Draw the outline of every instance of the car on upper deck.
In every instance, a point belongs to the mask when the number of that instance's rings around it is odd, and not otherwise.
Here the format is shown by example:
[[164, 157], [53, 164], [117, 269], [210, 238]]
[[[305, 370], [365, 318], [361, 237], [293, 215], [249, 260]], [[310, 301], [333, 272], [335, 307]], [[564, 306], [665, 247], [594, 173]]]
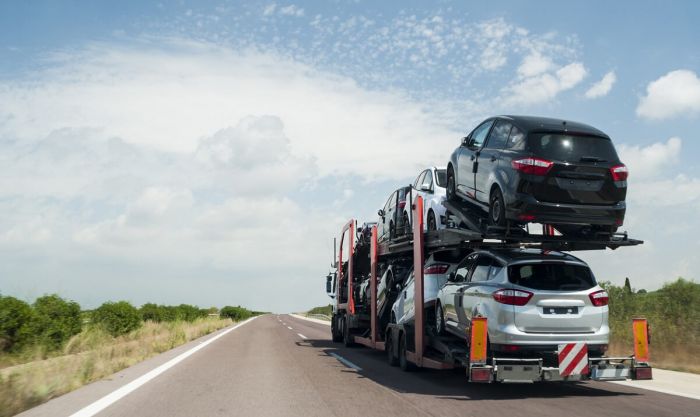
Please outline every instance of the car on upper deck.
[[597, 129], [585, 124], [564, 120], [538, 117], [518, 116], [500, 116], [487, 119], [475, 128], [452, 154], [447, 169], [447, 200], [463, 199], [487, 211], [490, 224], [505, 227], [508, 223], [523, 224], [533, 222], [552, 225], [564, 235], [589, 235], [614, 233], [624, 222], [628, 169], [620, 160], [609, 136]]

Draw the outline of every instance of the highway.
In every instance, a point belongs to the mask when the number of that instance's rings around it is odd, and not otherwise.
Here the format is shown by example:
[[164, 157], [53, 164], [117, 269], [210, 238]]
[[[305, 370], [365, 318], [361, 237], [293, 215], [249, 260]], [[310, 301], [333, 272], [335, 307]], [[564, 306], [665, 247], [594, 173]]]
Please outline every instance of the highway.
[[[539, 417], [586, 416], [697, 416], [700, 405], [698, 400], [602, 382], [570, 384], [546, 383], [527, 385], [468, 385], [461, 371], [422, 371], [407, 373], [387, 365], [383, 353], [364, 348], [345, 348], [329, 340], [329, 326], [286, 315], [265, 315], [225, 334], [95, 414], [102, 417], [115, 416], [191, 417], [196, 416], [402, 416], [535, 416]], [[106, 394], [168, 359], [167, 353], [162, 359], [155, 359], [113, 378], [104, 385], [92, 384], [22, 414], [26, 416], [49, 416], [72, 415], [87, 408]], [[200, 341], [174, 352], [170, 356], [196, 345]]]

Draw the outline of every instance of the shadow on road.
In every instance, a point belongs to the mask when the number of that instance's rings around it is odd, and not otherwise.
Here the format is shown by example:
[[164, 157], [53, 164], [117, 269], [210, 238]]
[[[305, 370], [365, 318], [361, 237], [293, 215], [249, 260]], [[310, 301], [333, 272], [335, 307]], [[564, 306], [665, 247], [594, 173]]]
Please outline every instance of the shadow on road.
[[437, 370], [421, 369], [411, 372], [405, 372], [396, 367], [389, 366], [383, 352], [361, 347], [346, 348], [342, 345], [328, 340], [315, 340], [309, 339], [296, 344], [302, 347], [309, 347], [320, 349], [322, 355], [337, 354], [359, 366], [362, 370], [356, 372], [359, 378], [367, 378], [388, 388], [400, 392], [434, 396], [443, 399], [459, 401], [482, 400], [517, 400], [527, 398], [605, 397], [618, 396], [635, 396], [640, 394], [615, 385], [596, 382], [570, 382], [566, 383], [552, 382], [544, 382], [533, 384], [471, 384], [467, 382], [464, 369], [446, 370]]

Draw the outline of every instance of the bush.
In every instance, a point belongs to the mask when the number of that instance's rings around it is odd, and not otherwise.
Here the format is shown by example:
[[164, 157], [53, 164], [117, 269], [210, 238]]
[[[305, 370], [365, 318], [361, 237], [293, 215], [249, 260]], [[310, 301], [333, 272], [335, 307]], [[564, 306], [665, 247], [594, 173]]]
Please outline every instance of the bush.
[[143, 321], [162, 322], [167, 322], [175, 320], [175, 310], [166, 306], [159, 305], [152, 303], [145, 303], [140, 309], [141, 316]]
[[94, 311], [93, 316], [94, 323], [101, 326], [114, 337], [128, 333], [139, 328], [142, 324], [140, 312], [128, 302], [124, 301], [118, 302], [106, 302]]
[[80, 307], [76, 302], [64, 300], [56, 294], [39, 297], [34, 304], [34, 317], [31, 323], [31, 333], [36, 336], [38, 342], [45, 346], [49, 350], [54, 350], [59, 349], [73, 336], [81, 332], [82, 327], [81, 312]]
[[332, 305], [330, 304], [326, 306], [316, 307], [315, 307], [308, 311], [308, 314], [314, 314], [325, 315], [330, 317], [333, 314], [332, 309]]
[[231, 306], [226, 306], [221, 309], [219, 314], [221, 318], [229, 318], [235, 321], [237, 321], [249, 318], [253, 316], [253, 312], [250, 311], [245, 308], [238, 306], [235, 307]]
[[23, 344], [27, 343], [31, 337], [31, 333], [29, 330], [30, 323], [33, 318], [33, 312], [29, 304], [13, 297], [5, 296], [0, 296], [0, 351], [8, 351], [15, 350]]
[[200, 309], [196, 306], [184, 304], [175, 307], [176, 315], [176, 319], [191, 322], [201, 317], [206, 317], [207, 314], [205, 310]]

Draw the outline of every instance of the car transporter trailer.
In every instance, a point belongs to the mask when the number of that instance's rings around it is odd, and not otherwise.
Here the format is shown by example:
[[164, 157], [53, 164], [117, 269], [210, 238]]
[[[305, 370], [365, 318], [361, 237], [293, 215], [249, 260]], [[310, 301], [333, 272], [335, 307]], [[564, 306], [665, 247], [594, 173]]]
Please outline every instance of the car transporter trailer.
[[[332, 325], [334, 341], [344, 340], [345, 345], [360, 344], [373, 349], [386, 351], [391, 365], [399, 365], [405, 370], [412, 368], [450, 369], [464, 366], [469, 382], [519, 382], [648, 379], [652, 378], [652, 369], [649, 364], [649, 337], [647, 320], [642, 318], [633, 319], [634, 355], [618, 357], [588, 357], [586, 345], [582, 343], [570, 343], [557, 346], [558, 366], [546, 366], [542, 358], [519, 358], [503, 356], [489, 356], [487, 319], [483, 317], [472, 318], [469, 342], [453, 337], [438, 336], [427, 330], [424, 305], [424, 265], [427, 252], [456, 248], [471, 249], [490, 247], [532, 247], [544, 250], [588, 250], [634, 246], [644, 242], [630, 239], [624, 234], [615, 234], [599, 239], [577, 237], [555, 236], [552, 226], [543, 225], [543, 235], [533, 235], [523, 231], [500, 230], [482, 226], [483, 222], [475, 221], [472, 209], [447, 201], [444, 206], [467, 228], [452, 228], [423, 232], [423, 200], [419, 195], [412, 207], [412, 234], [407, 233], [395, 241], [378, 242], [376, 225], [372, 227], [369, 253], [370, 263], [370, 306], [369, 317], [356, 309], [353, 286], [353, 270], [356, 221], [351, 219], [344, 225], [341, 235], [337, 266], [337, 281], [335, 285], [335, 305]], [[414, 322], [404, 324], [389, 324], [385, 330], [383, 340], [380, 336], [377, 306], [377, 267], [380, 260], [387, 261], [399, 257], [412, 257], [414, 274]], [[347, 268], [343, 273], [343, 243], [346, 233], [349, 238]], [[352, 334], [358, 330], [363, 330], [363, 336]], [[344, 285], [347, 290], [346, 296], [342, 298]]]

